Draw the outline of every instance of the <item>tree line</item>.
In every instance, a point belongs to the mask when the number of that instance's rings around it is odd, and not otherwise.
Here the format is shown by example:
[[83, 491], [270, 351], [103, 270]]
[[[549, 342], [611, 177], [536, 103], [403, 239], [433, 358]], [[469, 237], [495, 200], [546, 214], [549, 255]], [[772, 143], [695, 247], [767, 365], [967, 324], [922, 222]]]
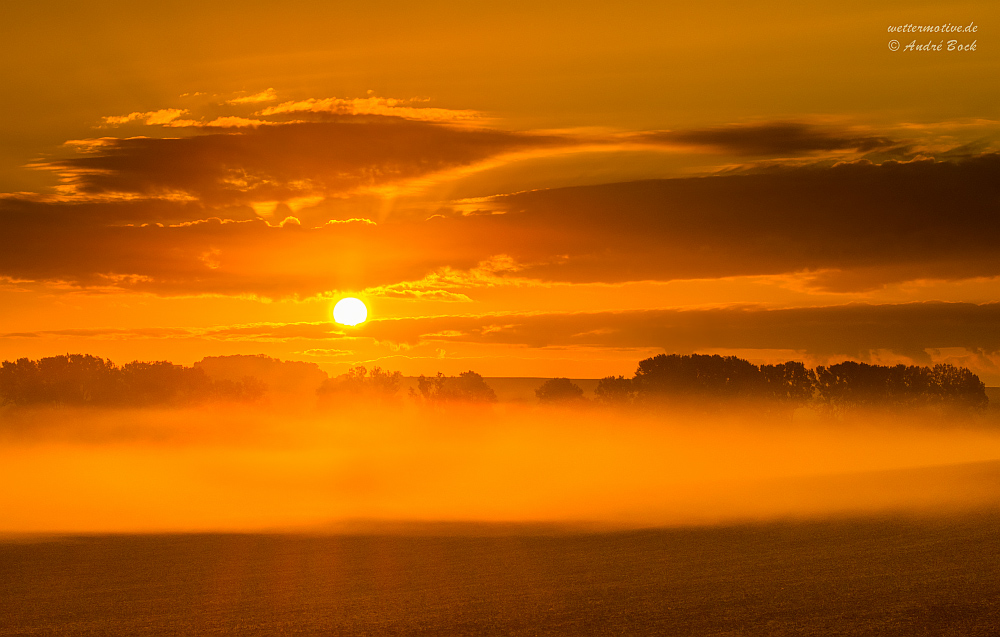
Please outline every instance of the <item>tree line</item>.
[[[355, 366], [339, 377], [330, 378], [315, 365], [274, 359], [262, 355], [207, 357], [190, 368], [165, 361], [144, 362], [136, 361], [119, 366], [106, 359], [86, 354], [68, 354], [32, 360], [25, 358], [0, 363], [0, 406], [57, 405], [130, 406], [174, 406], [211, 401], [250, 402], [259, 400], [267, 392], [277, 391], [288, 396], [314, 392], [322, 406], [346, 400], [393, 401], [402, 384], [402, 372]], [[410, 388], [410, 399], [427, 404], [467, 402], [495, 402], [497, 398], [482, 376], [470, 370], [453, 377], [439, 373], [432, 377], [419, 376], [416, 388]], [[257, 374], [268, 379], [274, 387], [260, 379]]]
[[[338, 400], [359, 398], [381, 402], [394, 400], [402, 382], [402, 375], [400, 371], [388, 372], [376, 366], [369, 371], [363, 366], [355, 366], [340, 376], [324, 381], [317, 391], [321, 404], [334, 402]], [[410, 399], [423, 404], [468, 403], [490, 403], [498, 401], [495, 392], [478, 373], [470, 370], [455, 376], [446, 376], [440, 372], [431, 377], [422, 375], [417, 378], [417, 386], [409, 388]]]
[[984, 383], [969, 369], [948, 364], [929, 366], [898, 365], [886, 366], [849, 361], [810, 369], [800, 362], [792, 361], [771, 365], [756, 365], [735, 356], [661, 354], [641, 361], [633, 377], [609, 376], [600, 380], [595, 390], [597, 400], [608, 405], [649, 404], [667, 401], [685, 402], [754, 401], [790, 408], [812, 405], [835, 411], [859, 408], [910, 408], [934, 406], [980, 409], [988, 405]]
[[143, 362], [136, 361], [119, 366], [106, 359], [90, 355], [69, 354], [32, 360], [25, 358], [0, 363], [0, 405], [52, 405], [137, 406], [177, 405], [216, 400], [248, 402], [259, 399], [267, 389], [265, 384], [255, 377], [247, 376], [239, 380], [213, 380], [200, 367], [187, 367], [164, 361]]
[[[772, 410], [785, 411], [808, 405], [835, 412], [859, 408], [914, 408], [930, 406], [977, 409], [988, 406], [984, 383], [969, 369], [946, 364], [930, 366], [885, 366], [849, 361], [811, 369], [796, 360], [772, 365], [756, 365], [735, 356], [662, 354], [640, 361], [633, 377], [611, 376], [600, 379], [594, 393], [597, 401], [611, 406], [673, 404], [711, 405], [738, 402], [755, 402]], [[256, 376], [237, 374], [254, 369], [273, 381], [318, 387], [315, 392], [323, 404], [345, 399], [392, 400], [402, 386], [402, 373], [358, 366], [333, 379], [313, 364], [283, 362], [263, 356], [210, 357], [190, 368], [165, 361], [136, 361], [119, 366], [93, 355], [70, 354], [33, 360], [24, 358], [0, 363], [0, 405], [64, 404], [69, 405], [121, 406], [179, 405], [216, 400], [248, 402], [260, 399], [269, 386]], [[471, 370], [455, 376], [420, 376], [409, 394], [414, 401], [430, 404], [461, 402], [495, 403], [497, 397], [481, 375]], [[534, 392], [541, 403], [584, 402], [582, 389], [565, 377], [548, 380]]]

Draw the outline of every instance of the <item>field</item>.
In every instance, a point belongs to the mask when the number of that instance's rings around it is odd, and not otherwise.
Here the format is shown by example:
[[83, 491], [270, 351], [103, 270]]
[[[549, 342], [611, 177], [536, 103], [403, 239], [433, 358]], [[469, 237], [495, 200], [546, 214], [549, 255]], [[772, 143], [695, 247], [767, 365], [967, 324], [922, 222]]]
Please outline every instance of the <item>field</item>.
[[907, 418], [759, 421], [748, 415], [537, 407], [509, 402], [488, 409], [426, 409], [403, 405], [300, 409], [87, 410], [58, 408], [11, 412], [0, 441], [0, 635], [566, 635], [996, 635], [1000, 627], [1000, 435], [992, 415], [953, 421]]
[[7, 635], [934, 635], [995, 635], [1000, 628], [1000, 544], [995, 513], [923, 518], [886, 517], [596, 533], [561, 533], [551, 529], [484, 526], [404, 534], [324, 536], [245, 534], [109, 535], [7, 541], [0, 545], [0, 634]]

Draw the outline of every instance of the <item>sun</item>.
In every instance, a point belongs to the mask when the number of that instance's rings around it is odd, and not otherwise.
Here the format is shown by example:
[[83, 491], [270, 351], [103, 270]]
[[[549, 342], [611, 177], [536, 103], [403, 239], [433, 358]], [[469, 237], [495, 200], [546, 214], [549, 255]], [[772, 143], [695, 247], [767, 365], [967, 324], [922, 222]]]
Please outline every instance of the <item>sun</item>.
[[364, 322], [367, 318], [368, 313], [367, 308], [361, 300], [353, 297], [346, 297], [337, 302], [333, 310], [333, 317], [336, 323], [344, 325], [354, 326]]

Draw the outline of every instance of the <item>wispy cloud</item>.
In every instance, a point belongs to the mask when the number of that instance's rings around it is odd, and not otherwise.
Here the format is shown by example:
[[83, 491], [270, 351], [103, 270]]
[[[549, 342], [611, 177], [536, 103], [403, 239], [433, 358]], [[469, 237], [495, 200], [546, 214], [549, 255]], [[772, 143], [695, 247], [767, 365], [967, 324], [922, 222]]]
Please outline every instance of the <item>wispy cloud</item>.
[[[87, 145], [79, 140], [78, 146], [88, 151], [69, 158], [33, 164], [37, 168], [55, 171], [63, 179], [63, 192], [83, 198], [108, 195], [154, 197], [172, 196], [182, 192], [210, 205], [272, 201], [339, 194], [360, 188], [392, 184], [456, 166], [468, 165], [510, 150], [565, 143], [563, 139], [498, 130], [451, 127], [436, 123], [375, 116], [344, 115], [334, 121], [289, 123], [265, 126], [266, 122], [239, 117], [221, 117], [199, 126], [216, 129], [233, 128], [233, 133], [219, 131], [182, 138], [137, 137], [112, 139], [105, 138]], [[188, 120], [169, 120], [166, 125], [189, 125]]]
[[704, 129], [644, 132], [634, 136], [638, 140], [653, 143], [680, 144], [713, 147], [729, 153], [752, 156], [791, 155], [821, 151], [850, 150], [864, 152], [898, 146], [899, 142], [887, 137], [846, 129], [820, 126], [798, 122], [769, 122], [752, 124], [740, 124]]
[[412, 105], [426, 100], [418, 98], [402, 99], [369, 96], [365, 98], [344, 99], [340, 98], [309, 99], [285, 102], [262, 110], [259, 115], [266, 116], [300, 113], [322, 113], [356, 115], [377, 115], [401, 117], [415, 120], [442, 121], [474, 120], [483, 118], [481, 113], [472, 110], [425, 107]]
[[226, 103], [232, 105], [255, 104], [277, 100], [278, 98], [277, 93], [273, 88], [269, 88], [261, 92], [228, 100]]
[[122, 116], [108, 116], [103, 118], [105, 124], [114, 126], [121, 125], [126, 123], [140, 121], [148, 125], [166, 125], [176, 120], [182, 115], [189, 111], [186, 109], [177, 109], [169, 108], [146, 112], [135, 112]]
[[770, 309], [752, 306], [741, 306], [688, 310], [641, 310], [617, 312], [494, 314], [475, 316], [448, 316], [372, 321], [358, 330], [357, 336], [413, 345], [428, 341], [502, 344], [535, 347], [661, 348], [669, 352], [687, 353], [714, 350], [764, 350], [797, 351], [819, 360], [840, 357], [868, 360], [882, 349], [925, 365], [947, 348], [994, 356], [1000, 353], [1000, 333], [994, 328], [1000, 321], [1000, 304], [927, 302], [877, 305], [855, 304], [806, 308]]
[[995, 329], [1000, 320], [1000, 303], [967, 303], [924, 302], [880, 305], [854, 304], [804, 308], [769, 309], [755, 306], [738, 306], [698, 309], [525, 313], [499, 313], [370, 320], [347, 333], [340, 326], [324, 321], [287, 323], [267, 322], [199, 327], [122, 329], [118, 328], [73, 329], [2, 333], [0, 338], [36, 338], [59, 337], [121, 340], [191, 338], [226, 341], [303, 343], [301, 353], [312, 356], [337, 356], [348, 354], [342, 344], [363, 340], [402, 347], [431, 346], [447, 343], [515, 346], [533, 348], [587, 348], [676, 352], [741, 351], [773, 352], [786, 357], [793, 353], [820, 362], [847, 358], [872, 361], [892, 358], [922, 364], [940, 360], [964, 361], [987, 367], [1000, 363], [1000, 333]]
[[537, 285], [538, 281], [518, 278], [516, 274], [521, 268], [509, 255], [495, 255], [466, 270], [459, 270], [449, 266], [441, 268], [416, 281], [407, 281], [368, 288], [364, 291], [366, 295], [405, 298], [432, 298], [440, 300], [466, 302], [471, 301], [470, 296], [454, 290], [467, 290], [485, 287], [528, 285]]
[[250, 118], [238, 116], [220, 116], [208, 121], [194, 120], [176, 120], [166, 125], [172, 127], [187, 127], [210, 128], [242, 128], [273, 125], [276, 123], [255, 118]]
[[[177, 140], [121, 139], [108, 151], [85, 154], [73, 164], [83, 193], [129, 192], [137, 198], [115, 202], [48, 203], [15, 198], [0, 199], [0, 275], [24, 280], [73, 282], [82, 286], [113, 284], [166, 294], [206, 293], [308, 296], [336, 289], [369, 290], [373, 295], [463, 299], [476, 289], [499, 285], [536, 285], [540, 282], [615, 283], [798, 273], [817, 289], [838, 292], [870, 290], [889, 283], [923, 279], [958, 279], [1000, 275], [1000, 155], [988, 154], [958, 161], [868, 162], [778, 169], [759, 173], [656, 180], [534, 191], [488, 199], [489, 214], [466, 214], [443, 208], [431, 216], [348, 217], [314, 228], [281, 202], [349, 189], [370, 181], [400, 179], [429, 169], [429, 162], [460, 163], [509, 145], [537, 143], [508, 133], [454, 130], [427, 123], [396, 123], [385, 132], [395, 142], [384, 156], [363, 145], [376, 134], [364, 125], [261, 128], [239, 135], [209, 135]], [[216, 216], [214, 205], [242, 215], [238, 224]], [[257, 219], [250, 205], [271, 201], [267, 220]], [[375, 176], [364, 171], [394, 165], [397, 173]], [[202, 257], [219, 250], [212, 269]], [[328, 171], [341, 167], [344, 172], [330, 179]]]

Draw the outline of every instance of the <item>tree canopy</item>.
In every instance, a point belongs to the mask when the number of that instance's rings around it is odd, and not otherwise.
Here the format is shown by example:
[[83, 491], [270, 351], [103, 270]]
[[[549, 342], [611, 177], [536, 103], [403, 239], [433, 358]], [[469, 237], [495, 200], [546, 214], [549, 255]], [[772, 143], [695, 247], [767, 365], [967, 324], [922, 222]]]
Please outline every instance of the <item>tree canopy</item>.
[[918, 407], [932, 405], [942, 405], [971, 408], [983, 408], [989, 403], [984, 384], [971, 370], [941, 363], [932, 367], [896, 365], [891, 367], [848, 361], [827, 367], [821, 366], [816, 368], [818, 396], [823, 404], [835, 410], [840, 410], [853, 407]]
[[345, 397], [358, 398], [365, 398], [383, 401], [393, 399], [399, 391], [402, 375], [400, 371], [391, 372], [385, 371], [377, 366], [368, 371], [364, 366], [356, 366], [340, 376], [325, 380], [317, 390], [317, 394], [322, 401]]
[[786, 409], [811, 404], [833, 411], [882, 407], [891, 408], [936, 406], [979, 409], [988, 404], [984, 383], [970, 370], [945, 363], [932, 366], [886, 366], [848, 361], [829, 366], [820, 366], [813, 370], [796, 361], [774, 364], [756, 365], [735, 356], [661, 354], [641, 361], [633, 378], [609, 376], [599, 381], [595, 394], [600, 402], [611, 405], [670, 401], [715, 404], [721, 401], [744, 400], [759, 401]]
[[109, 360], [90, 355], [69, 354], [33, 360], [26, 358], [0, 363], [0, 404], [24, 405], [45, 404], [124, 406], [174, 405], [215, 399], [249, 401], [259, 399], [267, 388], [255, 377], [245, 377], [236, 381], [230, 380], [212, 381], [203, 369], [178, 365], [165, 361], [144, 362], [136, 361], [118, 367]]
[[577, 385], [567, 378], [556, 378], [548, 380], [535, 391], [536, 397], [543, 403], [558, 403], [577, 402], [583, 400], [583, 390]]
[[474, 403], [481, 403], [496, 402], [497, 398], [494, 391], [477, 372], [471, 371], [461, 372], [457, 377], [444, 376], [440, 371], [435, 377], [428, 378], [422, 375], [418, 378], [417, 393], [411, 389], [411, 394], [430, 403], [453, 403], [457, 402]]
[[[799, 406], [812, 405], [833, 413], [862, 408], [914, 408], [981, 409], [989, 405], [984, 383], [969, 369], [946, 364], [927, 366], [886, 366], [850, 361], [809, 369], [802, 361], [757, 365], [735, 356], [662, 354], [639, 361], [634, 377], [610, 376], [600, 379], [594, 392], [597, 402], [612, 406], [669, 403], [711, 406], [734, 401], [754, 402], [768, 411], [787, 413]], [[402, 373], [358, 366], [331, 380], [314, 364], [281, 361], [264, 356], [238, 356], [207, 358], [190, 368], [165, 361], [135, 361], [119, 366], [103, 358], [79, 353], [33, 359], [24, 358], [0, 363], [0, 405], [53, 405], [136, 406], [179, 405], [212, 400], [253, 401], [261, 398], [270, 386], [255, 376], [237, 374], [250, 369], [259, 371], [288, 390], [305, 387], [322, 401], [344, 396], [387, 401], [397, 395], [402, 381]], [[470, 370], [455, 376], [420, 376], [409, 395], [426, 403], [496, 403], [496, 394], [479, 373]], [[534, 392], [541, 403], [584, 402], [582, 389], [566, 377], [547, 380]]]
[[604, 404], [612, 406], [620, 406], [630, 404], [634, 401], [636, 392], [632, 379], [620, 375], [616, 376], [610, 376], [600, 379], [594, 392], [598, 401]]

